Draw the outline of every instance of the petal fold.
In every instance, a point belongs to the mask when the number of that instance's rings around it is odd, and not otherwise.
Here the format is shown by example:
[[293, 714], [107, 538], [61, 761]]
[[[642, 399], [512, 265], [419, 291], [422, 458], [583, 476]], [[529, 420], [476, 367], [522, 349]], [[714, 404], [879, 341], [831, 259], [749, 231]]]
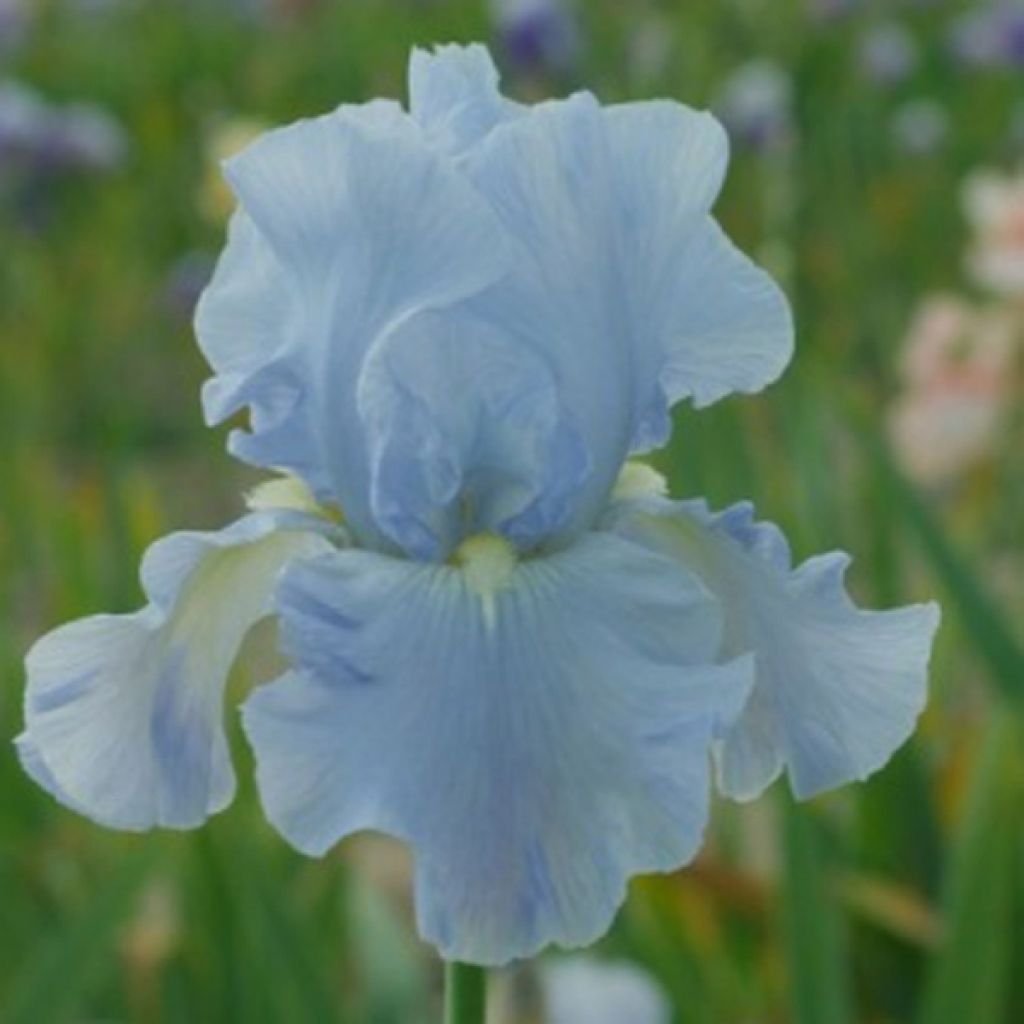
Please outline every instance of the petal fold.
[[793, 329], [787, 301], [772, 279], [734, 247], [709, 213], [724, 179], [728, 156], [727, 135], [714, 116], [667, 100], [613, 106], [606, 109], [618, 230], [623, 253], [622, 270], [641, 367], [638, 373], [637, 416], [632, 443], [633, 451], [644, 451], [664, 443], [669, 431], [668, 407], [685, 397], [702, 407], [734, 392], [750, 393], [760, 390], [780, 375], [793, 353]]
[[[728, 162], [725, 133], [711, 115], [666, 101], [602, 107], [590, 93], [528, 107], [510, 102], [499, 93], [497, 72], [485, 48], [471, 46], [414, 52], [410, 64], [410, 114], [390, 102], [349, 107], [269, 133], [227, 164], [226, 172], [241, 204], [225, 255], [199, 310], [196, 329], [216, 374], [204, 396], [208, 418], [218, 422], [248, 406], [252, 430], [232, 433], [229, 448], [246, 462], [302, 475], [320, 500], [341, 505], [360, 544], [390, 553], [409, 546], [409, 527], [380, 519], [382, 452], [394, 442], [357, 393], [369, 354], [428, 314], [447, 314], [479, 331], [459, 352], [472, 367], [496, 337], [523, 361], [523, 375], [551, 374], [539, 404], [558, 403], [558, 422], [572, 426], [588, 454], [587, 474], [567, 505], [565, 494], [552, 495], [546, 512], [536, 502], [518, 532], [546, 530], [556, 547], [591, 529], [603, 510], [624, 459], [667, 440], [671, 404], [686, 397], [703, 406], [729, 393], [756, 391], [778, 376], [792, 352], [792, 326], [786, 301], [769, 277], [735, 249], [710, 215]], [[420, 479], [438, 468], [434, 452], [402, 473]], [[445, 416], [431, 415], [424, 426], [435, 435], [446, 433]], [[434, 522], [414, 547], [438, 547]], [[515, 447], [507, 450], [513, 475], [522, 472]], [[459, 476], [448, 472], [436, 482], [440, 494]], [[423, 528], [424, 508], [408, 510]], [[528, 490], [540, 476], [531, 468]]]
[[61, 802], [109, 827], [137, 830], [153, 827], [191, 828], [226, 806], [233, 797], [235, 781], [222, 724], [223, 694], [229, 668], [248, 627], [271, 611], [271, 590], [278, 573], [289, 560], [330, 546], [306, 517], [293, 514], [281, 516], [264, 513], [248, 515], [218, 533], [176, 533], [153, 544], [144, 558], [141, 577], [150, 604], [134, 614], [94, 616], [67, 624], [42, 637], [27, 654], [26, 726], [17, 747], [27, 773]]
[[629, 448], [633, 418], [634, 350], [618, 267], [607, 134], [600, 106], [590, 94], [579, 94], [567, 100], [534, 106], [528, 115], [497, 127], [465, 157], [465, 172], [490, 203], [515, 247], [514, 271], [501, 284], [471, 301], [472, 312], [504, 333], [512, 343], [539, 354], [553, 366], [566, 414], [576, 423], [593, 456], [593, 469], [566, 533], [588, 530], [605, 502]]
[[418, 565], [364, 552], [345, 551], [293, 565], [283, 578], [278, 597], [286, 647], [298, 670], [252, 694], [243, 709], [246, 730], [256, 753], [259, 789], [268, 817], [298, 849], [317, 856], [358, 829], [379, 829], [409, 842], [416, 856], [416, 903], [420, 931], [449, 958], [493, 965], [530, 955], [547, 943], [585, 944], [607, 929], [633, 873], [676, 868], [696, 853], [708, 812], [709, 745], [743, 705], [750, 683], [750, 660], [712, 665], [720, 643], [717, 606], [694, 577], [663, 557], [610, 535], [590, 534], [559, 554], [519, 562], [484, 595], [469, 573], [451, 566]]
[[684, 397], [704, 406], [730, 393], [756, 391], [778, 377], [793, 352], [793, 329], [787, 302], [775, 283], [732, 245], [709, 213], [722, 182], [728, 156], [725, 132], [711, 115], [665, 101], [602, 108], [590, 94], [581, 93], [563, 101], [542, 104], [498, 125], [467, 153], [461, 167], [492, 206], [516, 248], [515, 270], [498, 286], [468, 300], [476, 315], [497, 325], [521, 346], [542, 353], [554, 366], [563, 402], [593, 454], [593, 472], [579, 502], [574, 525], [587, 529], [600, 513], [626, 456], [665, 443], [670, 429], [669, 407]]
[[409, 117], [391, 104], [348, 107], [268, 133], [225, 166], [242, 208], [217, 274], [202, 301], [196, 328], [217, 375], [206, 394], [208, 416], [218, 421], [247, 405], [252, 410], [252, 432], [232, 435], [231, 451], [253, 465], [296, 472], [312, 486], [319, 500], [339, 503], [361, 543], [386, 547], [369, 508], [367, 445], [354, 394], [361, 364], [373, 341], [408, 316], [450, 305], [491, 285], [508, 269], [504, 238], [487, 204]]
[[371, 504], [377, 523], [401, 547], [419, 559], [444, 560], [461, 537], [480, 532], [497, 532], [526, 551], [562, 527], [572, 514], [574, 497], [590, 473], [590, 456], [573, 424], [567, 420], [551, 368], [542, 357], [515, 346], [486, 323], [464, 314], [431, 313], [409, 318], [375, 344], [363, 367], [357, 396], [370, 444]]
[[699, 576], [721, 602], [725, 618], [723, 657], [754, 652], [756, 681], [744, 713], [725, 736], [718, 752], [719, 786], [725, 794], [742, 801], [757, 796], [785, 768], [795, 795], [802, 799], [850, 781], [863, 779], [882, 767], [911, 734], [926, 701], [928, 661], [940, 614], [934, 602], [879, 612], [858, 609], [843, 585], [849, 556], [836, 552], [809, 559], [794, 568], [786, 539], [774, 524], [755, 521], [752, 507], [745, 502], [713, 515], [701, 501], [679, 502], [651, 499], [619, 505], [611, 511], [608, 525], [623, 535], [673, 557]]

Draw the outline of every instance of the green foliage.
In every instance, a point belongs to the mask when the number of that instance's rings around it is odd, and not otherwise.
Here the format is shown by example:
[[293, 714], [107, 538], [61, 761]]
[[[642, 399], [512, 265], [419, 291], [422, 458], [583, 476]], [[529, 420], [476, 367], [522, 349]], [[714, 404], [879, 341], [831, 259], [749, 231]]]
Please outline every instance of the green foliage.
[[[706, 495], [715, 507], [748, 497], [792, 536], [798, 556], [838, 546], [856, 554], [852, 583], [866, 602], [882, 605], [939, 596], [945, 605], [930, 706], [914, 742], [869, 783], [797, 808], [781, 790], [750, 807], [718, 806], [706, 853], [685, 873], [640, 882], [600, 952], [640, 963], [665, 987], [679, 1024], [855, 1024], [1007, 1024], [1024, 1018], [1024, 899], [1021, 735], [1024, 494], [1019, 416], [1011, 454], [942, 492], [917, 490], [898, 469], [880, 428], [897, 388], [899, 341], [922, 295], [960, 287], [965, 231], [957, 194], [965, 173], [1008, 157], [1019, 76], [957, 72], [943, 47], [949, 14], [898, 5], [924, 56], [909, 82], [881, 88], [860, 76], [857, 47], [881, 4], [825, 24], [810, 18], [805, 0], [599, 1], [585, 5], [583, 63], [568, 81], [512, 78], [513, 90], [527, 98], [585, 83], [610, 101], [664, 93], [703, 106], [742, 61], [774, 59], [793, 77], [795, 143], [769, 154], [738, 150], [718, 213], [738, 243], [777, 270], [795, 304], [799, 346], [793, 370], [765, 396], [731, 399], [708, 411], [680, 410], [672, 446], [655, 457], [679, 496]], [[196, 398], [205, 371], [170, 283], [183, 257], [213, 258], [224, 229], [211, 215], [209, 143], [219, 124], [241, 117], [273, 124], [378, 94], [400, 94], [410, 44], [489, 36], [484, 0], [338, 0], [308, 4], [307, 14], [268, 22], [243, 18], [226, 0], [151, 0], [86, 14], [84, 4], [50, 0], [34, 32], [3, 69], [59, 102], [89, 98], [122, 120], [131, 144], [126, 164], [111, 175], [72, 175], [13, 191], [0, 181], [0, 729], [9, 738], [20, 729], [21, 658], [32, 638], [63, 619], [138, 602], [137, 559], [147, 543], [170, 527], [214, 527], [233, 514], [251, 477], [222, 454], [222, 437], [203, 428]], [[392, 848], [342, 850], [317, 863], [288, 850], [261, 818], [237, 735], [242, 794], [232, 808], [199, 834], [128, 837], [108, 834], [59, 807], [25, 780], [10, 753], [0, 759], [0, 1020], [10, 1024], [81, 1020], [421, 1024], [441, 1018], [439, 965], [412, 932], [404, 861], [391, 869]], [[893, 142], [892, 115], [905, 101], [932, 99], [950, 115], [949, 138], [937, 153], [908, 155]], [[259, 638], [238, 670], [235, 692], [273, 671], [270, 638]], [[666, 43], [666, 60], [651, 69], [637, 65], [640, 25]]]

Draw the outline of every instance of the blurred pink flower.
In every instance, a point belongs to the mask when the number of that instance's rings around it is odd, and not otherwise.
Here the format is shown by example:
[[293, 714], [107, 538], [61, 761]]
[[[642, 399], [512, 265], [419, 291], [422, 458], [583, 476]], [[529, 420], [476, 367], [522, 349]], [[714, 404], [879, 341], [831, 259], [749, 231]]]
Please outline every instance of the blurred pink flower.
[[978, 310], [954, 297], [939, 295], [927, 299], [914, 319], [905, 342], [901, 366], [905, 389], [890, 418], [890, 431], [898, 454], [907, 472], [922, 484], [943, 484], [992, 451], [1014, 390], [1019, 326], [1011, 313], [1004, 310]]
[[974, 241], [968, 259], [969, 271], [979, 284], [995, 292], [1019, 300], [1024, 300], [1024, 167], [1016, 175], [1005, 176], [989, 171], [980, 172], [967, 179], [963, 196], [965, 209], [974, 233]]

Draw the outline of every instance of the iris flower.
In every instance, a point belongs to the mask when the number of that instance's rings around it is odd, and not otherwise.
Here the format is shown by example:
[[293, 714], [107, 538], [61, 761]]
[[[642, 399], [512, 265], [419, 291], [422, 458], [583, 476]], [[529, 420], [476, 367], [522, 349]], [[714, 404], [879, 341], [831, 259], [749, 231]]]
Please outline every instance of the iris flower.
[[247, 464], [290, 474], [255, 491], [249, 513], [219, 532], [171, 534], [147, 551], [140, 574], [149, 603], [135, 614], [88, 617], [45, 635], [27, 656], [26, 728], [17, 741], [26, 771], [67, 806], [115, 829], [192, 828], [230, 804], [236, 786], [223, 725], [224, 682], [243, 635], [256, 620], [274, 614], [292, 670], [250, 694], [241, 709], [266, 816], [296, 849], [317, 857], [360, 829], [392, 834], [413, 848], [418, 929], [449, 959], [499, 965], [550, 944], [585, 945], [606, 931], [634, 873], [673, 870], [696, 855], [708, 815], [713, 763], [724, 795], [751, 799], [784, 771], [800, 798], [872, 773], [909, 736], [926, 697], [926, 665], [938, 610], [924, 605], [877, 613], [858, 610], [843, 591], [844, 555], [830, 554], [793, 566], [783, 535], [742, 504], [715, 515], [700, 501], [672, 502], [655, 473], [628, 460], [667, 441], [674, 402], [705, 406], [732, 393], [755, 393], [781, 374], [794, 347], [790, 314], [779, 288], [731, 244], [710, 214], [727, 162], [726, 137], [713, 117], [667, 100], [602, 107], [590, 93], [525, 107], [503, 98], [488, 51], [476, 45], [412, 53], [409, 108], [379, 100], [271, 131], [225, 165], [238, 202], [226, 249], [197, 313], [198, 340], [215, 373], [202, 394], [211, 425], [249, 409], [251, 428], [232, 431], [228, 449]]

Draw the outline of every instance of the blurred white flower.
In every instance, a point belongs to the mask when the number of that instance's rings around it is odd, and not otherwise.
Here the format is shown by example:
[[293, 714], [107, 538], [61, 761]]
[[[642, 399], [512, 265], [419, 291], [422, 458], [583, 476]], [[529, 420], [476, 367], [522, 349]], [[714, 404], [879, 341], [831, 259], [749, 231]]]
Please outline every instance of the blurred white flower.
[[792, 135], [792, 87], [789, 75], [782, 67], [768, 60], [756, 60], [740, 66], [725, 82], [714, 108], [726, 126], [733, 140], [754, 149], [768, 149], [788, 143]]
[[893, 115], [890, 124], [890, 128], [894, 143], [900, 150], [913, 155], [927, 155], [933, 153], [943, 145], [949, 135], [949, 117], [946, 111], [937, 101], [922, 98], [909, 101], [898, 108]]
[[905, 389], [890, 416], [890, 430], [895, 449], [907, 473], [919, 482], [930, 485], [947, 483], [972, 464], [988, 455], [996, 443], [1014, 390], [1019, 328], [1011, 314], [1002, 310], [977, 310], [954, 297], [941, 295], [927, 298], [911, 325], [904, 346], [901, 368]]
[[972, 228], [974, 240], [968, 255], [968, 269], [978, 284], [999, 294], [1024, 301], [1024, 167], [1016, 175], [1004, 176], [992, 171], [978, 172], [966, 181], [963, 193], [964, 208]]
[[627, 46], [627, 61], [631, 78], [638, 86], [647, 86], [659, 81], [669, 67], [675, 46], [672, 22], [665, 15], [652, 11], [634, 20]]
[[28, 154], [41, 144], [51, 126], [52, 114], [46, 102], [32, 89], [17, 81], [5, 80], [0, 82], [0, 155], [5, 161]]
[[605, 962], [588, 955], [578, 955], [542, 964], [540, 977], [546, 1024], [669, 1024], [671, 1013], [666, 996], [652, 977], [637, 966], [623, 962]]

